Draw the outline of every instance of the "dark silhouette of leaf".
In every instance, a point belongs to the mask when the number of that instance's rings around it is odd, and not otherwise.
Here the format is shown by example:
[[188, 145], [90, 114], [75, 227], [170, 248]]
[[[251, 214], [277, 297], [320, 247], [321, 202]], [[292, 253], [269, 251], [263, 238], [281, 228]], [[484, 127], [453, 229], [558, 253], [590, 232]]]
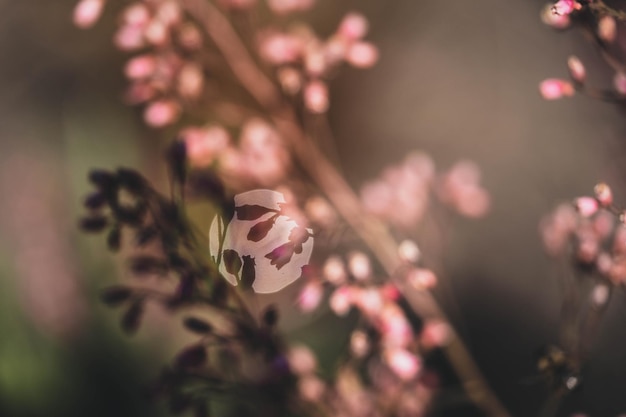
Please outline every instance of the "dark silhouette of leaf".
[[211, 304], [218, 306], [225, 306], [228, 300], [228, 285], [225, 279], [221, 277], [216, 277], [214, 282], [212, 291], [211, 296]]
[[110, 306], [116, 306], [121, 304], [130, 299], [133, 294], [133, 290], [131, 288], [123, 286], [112, 286], [102, 291], [101, 296], [101, 300], [106, 304]]
[[121, 230], [119, 226], [116, 226], [110, 230], [108, 235], [107, 238], [107, 245], [110, 250], [116, 252], [120, 249], [121, 243]]
[[148, 187], [148, 183], [141, 174], [134, 170], [126, 168], [119, 168], [117, 171], [117, 177], [120, 184], [126, 189], [132, 193], [138, 195], [143, 194]]
[[176, 298], [180, 301], [189, 299], [193, 297], [196, 286], [196, 277], [193, 273], [189, 272], [188, 273], [182, 274], [176, 292]]
[[87, 217], [81, 219], [79, 223], [81, 229], [87, 232], [94, 233], [100, 232], [107, 227], [108, 223], [107, 218], [103, 216], [93, 216]]
[[166, 153], [166, 158], [174, 181], [178, 182], [181, 185], [185, 183], [186, 175], [186, 171], [187, 150], [184, 141], [179, 139], [170, 145]]
[[93, 210], [97, 210], [102, 208], [107, 203], [107, 199], [104, 193], [97, 191], [87, 196], [84, 201], [84, 206], [88, 209]]
[[98, 187], [103, 190], [110, 190], [117, 185], [117, 181], [114, 175], [110, 172], [103, 170], [99, 169], [95, 169], [90, 171], [88, 177], [90, 182]]
[[166, 262], [162, 259], [150, 256], [141, 255], [130, 258], [130, 270], [137, 276], [153, 275], [154, 274], [159, 275], [163, 275], [167, 273], [168, 269]]
[[186, 328], [196, 333], [206, 335], [212, 333], [213, 328], [211, 324], [204, 321], [200, 319], [192, 317], [189, 317], [184, 320], [184, 324]]
[[204, 345], [194, 345], [186, 348], [177, 355], [175, 362], [176, 367], [185, 369], [186, 368], [196, 368], [202, 366], [206, 362], [207, 356], [206, 349]]
[[241, 276], [241, 282], [243, 289], [247, 290], [251, 288], [255, 280], [255, 263], [254, 258], [248, 255], [243, 255], [243, 264]]
[[294, 243], [288, 242], [276, 248], [271, 252], [265, 255], [266, 258], [270, 259], [270, 264], [275, 265], [277, 269], [280, 269], [288, 263], [291, 259], [294, 253], [295, 247]]
[[264, 312], [262, 317], [263, 323], [269, 327], [273, 327], [277, 324], [278, 320], [278, 313], [277, 309], [275, 305], [270, 305]]
[[240, 257], [236, 250], [228, 249], [223, 251], [223, 260], [225, 267], [228, 272], [232, 274], [237, 275], [242, 266], [242, 262]]
[[135, 239], [136, 244], [141, 247], [146, 245], [155, 239], [158, 234], [158, 229], [153, 226], [147, 226], [142, 228], [141, 228], [136, 232]]
[[264, 238], [273, 227], [278, 216], [276, 215], [264, 221], [257, 223], [251, 227], [247, 235], [247, 238], [249, 241], [258, 242]]
[[258, 205], [243, 205], [235, 207], [236, 214], [239, 220], [255, 220], [264, 215], [271, 212], [277, 213], [277, 210], [265, 207]]
[[125, 313], [122, 318], [121, 322], [121, 326], [124, 331], [129, 334], [134, 334], [137, 330], [139, 326], [143, 312], [144, 308], [143, 299], [136, 299]]

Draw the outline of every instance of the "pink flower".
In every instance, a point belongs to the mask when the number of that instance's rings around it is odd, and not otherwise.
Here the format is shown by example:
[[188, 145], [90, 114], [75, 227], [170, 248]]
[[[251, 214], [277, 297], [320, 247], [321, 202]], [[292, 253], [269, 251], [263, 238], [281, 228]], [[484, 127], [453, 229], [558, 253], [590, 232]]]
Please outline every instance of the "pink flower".
[[177, 92], [183, 97], [193, 99], [201, 95], [204, 84], [204, 77], [202, 69], [197, 63], [189, 62], [182, 67], [178, 75], [178, 79]]
[[598, 201], [592, 197], [580, 197], [575, 200], [575, 206], [579, 213], [584, 217], [590, 217], [598, 211], [599, 207]]
[[323, 275], [326, 280], [334, 285], [339, 285], [345, 282], [347, 275], [344, 263], [340, 257], [336, 256], [330, 256], [325, 262], [323, 268]]
[[298, 304], [301, 310], [305, 312], [310, 312], [316, 309], [319, 305], [322, 299], [324, 291], [323, 292], [323, 287], [319, 281], [315, 280], [311, 280], [304, 286], [300, 293], [298, 297]]
[[342, 36], [351, 41], [355, 41], [361, 39], [367, 34], [369, 25], [367, 19], [362, 15], [353, 11], [352, 13], [347, 14], [341, 22], [338, 29], [337, 33]]
[[186, 146], [188, 158], [192, 166], [203, 167], [210, 165], [228, 146], [230, 142], [230, 137], [227, 131], [223, 128], [219, 126], [213, 126], [208, 128], [186, 128], [181, 134]]
[[570, 74], [575, 81], [582, 83], [585, 81], [586, 75], [586, 71], [584, 66], [580, 59], [575, 56], [570, 56], [567, 62]]
[[614, 77], [613, 82], [615, 89], [618, 93], [622, 95], [626, 95], [626, 74], [625, 74], [621, 72], [617, 72]]
[[141, 3], [136, 3], [127, 7], [122, 13], [122, 19], [125, 25], [133, 26], [138, 27], [145, 27], [148, 23], [150, 19], [150, 13], [146, 5]]
[[154, 56], [149, 54], [143, 54], [135, 57], [129, 60], [125, 66], [124, 71], [125, 75], [130, 79], [134, 80], [147, 78], [151, 76], [154, 72], [156, 67], [156, 61]]
[[354, 252], [349, 255], [348, 260], [348, 267], [350, 272], [355, 279], [360, 280], [365, 280], [370, 277], [371, 273], [371, 266], [369, 258], [365, 254], [361, 252]]
[[599, 37], [606, 42], [612, 42], [615, 40], [617, 33], [617, 29], [615, 20], [612, 16], [606, 15], [599, 19], [597, 31]]
[[352, 287], [343, 286], [336, 289], [330, 297], [329, 302], [330, 307], [337, 315], [341, 316], [345, 316], [349, 311], [352, 305], [353, 295]]
[[437, 278], [433, 271], [423, 268], [414, 268], [409, 271], [407, 275], [407, 279], [411, 285], [419, 289], [426, 289], [431, 288], [435, 286], [437, 282]]
[[357, 42], [352, 45], [349, 48], [346, 55], [346, 61], [357, 68], [368, 68], [374, 65], [378, 61], [379, 53], [377, 48], [369, 42]]
[[613, 196], [611, 188], [605, 183], [598, 183], [594, 188], [595, 196], [599, 203], [604, 207], [610, 207], [613, 202]]
[[328, 110], [329, 104], [329, 96], [328, 89], [325, 83], [319, 80], [315, 80], [307, 84], [304, 91], [304, 102], [307, 109], [313, 113], [324, 113]]
[[287, 359], [290, 367], [293, 372], [298, 375], [304, 375], [312, 373], [317, 369], [317, 360], [313, 352], [307, 347], [303, 345], [298, 345], [290, 348], [287, 354]]
[[94, 25], [101, 16], [104, 4], [104, 0], [81, 0], [74, 8], [73, 20], [75, 25], [84, 29], [88, 28]]
[[540, 85], [540, 92], [543, 98], [547, 100], [554, 100], [559, 99], [565, 97], [569, 97], [574, 96], [575, 90], [571, 83], [567, 81], [560, 79], [545, 79]]
[[552, 10], [554, 14], [561, 15], [567, 15], [571, 14], [574, 10], [578, 10], [581, 6], [574, 0], [560, 0], [552, 6]]
[[159, 128], [171, 124], [177, 120], [180, 115], [180, 107], [175, 101], [167, 99], [164, 99], [155, 101], [147, 106], [144, 112], [144, 119], [147, 124], [152, 127]]
[[266, 33], [260, 36], [259, 43], [259, 50], [261, 57], [271, 64], [279, 65], [296, 61], [302, 55], [302, 45], [299, 39], [293, 36], [287, 34], [275, 32], [276, 33]]
[[415, 355], [404, 349], [390, 349], [385, 352], [384, 357], [386, 363], [393, 372], [402, 380], [406, 381], [414, 379], [422, 368], [421, 360]]
[[436, 320], [430, 320], [425, 323], [420, 336], [421, 343], [427, 348], [441, 347], [447, 344], [451, 336], [451, 330], [448, 324], [444, 322]]
[[401, 259], [406, 262], [412, 263], [416, 263], [419, 259], [421, 253], [416, 243], [412, 240], [406, 239], [400, 243], [398, 249], [398, 253]]
[[117, 31], [114, 37], [114, 42], [117, 47], [122, 50], [127, 51], [136, 50], [141, 48], [145, 45], [143, 32], [142, 28], [136, 26], [124, 25]]

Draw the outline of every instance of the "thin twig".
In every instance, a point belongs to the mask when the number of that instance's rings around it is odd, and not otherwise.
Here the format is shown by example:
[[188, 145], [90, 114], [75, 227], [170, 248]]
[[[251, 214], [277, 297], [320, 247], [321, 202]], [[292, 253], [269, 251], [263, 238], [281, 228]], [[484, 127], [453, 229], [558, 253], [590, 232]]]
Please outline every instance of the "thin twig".
[[[435, 318], [441, 320], [448, 321], [433, 296], [428, 291], [417, 291], [409, 286], [401, 273], [403, 264], [397, 253], [397, 244], [384, 224], [364, 211], [358, 198], [343, 177], [309, 137], [304, 133], [292, 108], [287, 105], [275, 85], [258, 66], [255, 61], [226, 17], [212, 4], [205, 0], [181, 0], [188, 13], [203, 25], [204, 29], [220, 51], [240, 82], [263, 108], [267, 111], [280, 134], [291, 148], [296, 158], [307, 173], [326, 195], [344, 219], [370, 248], [386, 271], [414, 310], [425, 319]], [[494, 417], [506, 417], [510, 416], [491, 389], [465, 346], [456, 333], [452, 331], [451, 340], [445, 350], [450, 361], [457, 373], [469, 398], [488, 415]]]

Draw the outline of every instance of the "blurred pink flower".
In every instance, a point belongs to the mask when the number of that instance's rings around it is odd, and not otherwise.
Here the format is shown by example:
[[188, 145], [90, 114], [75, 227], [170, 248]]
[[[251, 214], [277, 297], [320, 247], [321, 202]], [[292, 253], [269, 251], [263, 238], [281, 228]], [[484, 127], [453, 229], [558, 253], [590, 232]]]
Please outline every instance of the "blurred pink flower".
[[227, 131], [220, 126], [212, 126], [207, 128], [201, 128], [193, 127], [185, 129], [180, 134], [184, 141], [186, 146], [188, 158], [192, 166], [203, 167], [210, 165], [229, 145], [230, 141], [230, 137]]
[[356, 42], [348, 48], [346, 56], [346, 61], [352, 65], [359, 68], [368, 68], [374, 65], [378, 61], [379, 55], [378, 49], [372, 44], [368, 42]]
[[298, 375], [303, 375], [310, 374], [316, 371], [317, 367], [317, 359], [312, 351], [307, 346], [301, 345], [297, 345], [290, 348], [287, 354], [287, 359], [292, 372]]
[[144, 111], [144, 119], [147, 124], [152, 127], [159, 128], [164, 127], [175, 122], [178, 118], [180, 114], [180, 106], [175, 101], [167, 99], [163, 99], [152, 102], [148, 105]]
[[539, 89], [541, 94], [544, 99], [549, 100], [554, 100], [559, 99], [565, 97], [569, 97], [574, 96], [575, 90], [571, 83], [567, 81], [560, 79], [547, 79], [541, 82]]
[[334, 313], [340, 316], [344, 316], [349, 312], [352, 305], [353, 299], [353, 288], [346, 286], [341, 286], [336, 289], [332, 294], [329, 300], [329, 304]]
[[277, 14], [286, 14], [290, 13], [295, 12], [305, 11], [314, 6], [315, 0], [267, 0], [267, 4], [272, 11]]
[[344, 17], [339, 26], [337, 33], [342, 36], [351, 41], [355, 41], [363, 38], [367, 34], [369, 26], [367, 19], [359, 13], [351, 12]]
[[606, 15], [601, 17], [598, 23], [597, 31], [599, 38], [606, 42], [612, 42], [616, 39], [617, 33], [617, 25], [615, 20], [612, 16]]
[[310, 81], [305, 87], [304, 92], [304, 102], [308, 110], [314, 113], [324, 113], [328, 110], [329, 104], [329, 96], [328, 89], [325, 83], [318, 80]]
[[580, 5], [574, 0], [560, 0], [552, 6], [552, 13], [559, 15], [567, 15], [571, 14], [575, 10], [580, 9]]
[[316, 309], [319, 305], [322, 299], [324, 292], [322, 284], [316, 280], [309, 280], [302, 289], [298, 297], [298, 304], [301, 310], [305, 312], [310, 312]]
[[553, 12], [553, 3], [547, 3], [543, 8], [541, 12], [541, 20], [546, 24], [554, 28], [559, 29], [564, 29], [570, 26], [570, 19], [569, 15], [563, 14], [557, 14]]
[[577, 57], [572, 55], [568, 59], [567, 63], [571, 77], [576, 81], [582, 83], [586, 80], [586, 71], [584, 66], [581, 60]]
[[85, 29], [94, 25], [101, 16], [104, 4], [104, 0], [82, 0], [74, 7], [73, 18], [74, 24], [79, 27]]
[[191, 62], [187, 62], [181, 69], [178, 75], [178, 80], [177, 91], [183, 98], [194, 99], [200, 96], [202, 92], [204, 84], [204, 77], [202, 67], [198, 64]]
[[150, 54], [144, 54], [131, 58], [126, 64], [124, 70], [126, 77], [133, 80], [149, 78], [154, 72], [156, 68], [156, 60], [154, 56]]
[[402, 380], [407, 381], [415, 378], [421, 370], [422, 366], [421, 359], [415, 355], [404, 349], [390, 349], [385, 351], [384, 358], [386, 363], [393, 372]]

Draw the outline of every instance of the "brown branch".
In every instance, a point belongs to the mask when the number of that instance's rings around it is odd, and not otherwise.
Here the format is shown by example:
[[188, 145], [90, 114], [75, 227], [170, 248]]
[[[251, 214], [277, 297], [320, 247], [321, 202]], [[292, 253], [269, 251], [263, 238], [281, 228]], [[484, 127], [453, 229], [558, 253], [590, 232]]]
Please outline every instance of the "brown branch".
[[[234, 74], [259, 104], [267, 110], [278, 131], [292, 149], [293, 153], [306, 172], [327, 196], [345, 220], [369, 247], [412, 307], [419, 315], [426, 319], [434, 318], [448, 322], [444, 313], [437, 303], [432, 294], [426, 291], [417, 291], [406, 283], [403, 272], [403, 265], [397, 253], [397, 243], [384, 224], [364, 211], [357, 196], [339, 172], [301, 128], [293, 109], [285, 103], [280, 92], [264, 72], [260, 70], [255, 61], [228, 20], [216, 7], [206, 0], [181, 0], [188, 13], [201, 23], [230, 66]], [[492, 391], [460, 338], [454, 331], [445, 352], [457, 373], [469, 398], [488, 415], [494, 417], [508, 417], [509, 414]]]

